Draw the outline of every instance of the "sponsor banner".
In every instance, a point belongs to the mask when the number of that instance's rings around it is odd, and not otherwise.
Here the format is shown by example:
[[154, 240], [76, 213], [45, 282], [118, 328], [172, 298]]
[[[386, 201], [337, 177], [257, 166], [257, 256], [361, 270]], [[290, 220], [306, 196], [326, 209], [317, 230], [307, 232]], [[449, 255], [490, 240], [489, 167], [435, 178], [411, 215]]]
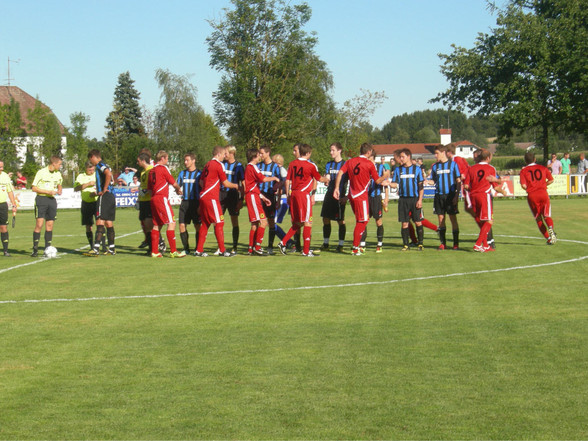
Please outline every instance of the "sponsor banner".
[[[138, 191], [138, 187], [132, 188], [119, 187], [115, 187], [111, 192], [115, 195], [116, 201], [116, 207], [133, 207], [136, 205], [139, 192]], [[180, 205], [181, 201], [181, 196], [177, 195], [177, 194], [171, 185], [169, 188], [169, 200], [172, 205]], [[136, 191], [132, 191], [136, 188]]]
[[553, 196], [556, 195], [569, 195], [569, 175], [556, 175], [552, 184], [548, 186], [547, 191], [548, 189], [548, 194]]
[[588, 194], [588, 174], [582, 174], [580, 175], [570, 175], [569, 178], [570, 183], [569, 186], [569, 194], [573, 195], [576, 194]]

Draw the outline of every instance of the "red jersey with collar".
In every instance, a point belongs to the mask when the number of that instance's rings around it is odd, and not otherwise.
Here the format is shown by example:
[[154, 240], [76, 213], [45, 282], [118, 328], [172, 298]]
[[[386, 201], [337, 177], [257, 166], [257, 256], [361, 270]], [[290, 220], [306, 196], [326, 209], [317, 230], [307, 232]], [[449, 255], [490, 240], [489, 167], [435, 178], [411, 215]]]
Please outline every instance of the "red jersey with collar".
[[489, 164], [484, 162], [481, 162], [470, 167], [464, 183], [469, 187], [469, 191], [471, 195], [482, 193], [489, 193], [492, 187], [496, 187], [500, 185], [498, 182], [492, 183], [487, 180], [488, 176], [496, 177], [497, 173], [495, 168]]
[[148, 188], [151, 192], [152, 197], [161, 196], [165, 197], [169, 197], [169, 185], [173, 185], [175, 181], [171, 174], [169, 170], [166, 166], [157, 163], [154, 167], [149, 170], [148, 181]]
[[457, 164], [461, 177], [462, 181], [464, 181], [470, 167], [468, 162], [467, 161], [467, 160], [462, 157], [456, 156], [454, 156], [452, 160], [453, 161]]
[[546, 167], [540, 164], [532, 163], [522, 168], [520, 174], [520, 181], [521, 185], [526, 185], [526, 190], [528, 194], [539, 191], [547, 191], [547, 181], [554, 180], [551, 171]]
[[352, 198], [356, 198], [366, 193], [373, 178], [374, 182], [380, 178], [377, 171], [375, 164], [364, 156], [360, 156], [347, 160], [340, 170], [341, 171], [348, 174], [349, 182], [349, 193]]
[[308, 161], [307, 159], [300, 158], [290, 163], [288, 170], [287, 179], [291, 181], [291, 185], [290, 187], [292, 191], [310, 192], [313, 187], [313, 181], [321, 179], [321, 176], [316, 165]]
[[260, 194], [260, 190], [258, 184], [262, 182], [265, 177], [260, 171], [256, 164], [249, 163], [246, 167], [245, 172], [245, 179], [244, 177], [245, 184], [245, 194], [254, 193]]
[[218, 199], [221, 183], [228, 179], [222, 163], [216, 159], [211, 159], [205, 166], [201, 174], [202, 189], [200, 195], [201, 199], [205, 197], [211, 198], [212, 197]]

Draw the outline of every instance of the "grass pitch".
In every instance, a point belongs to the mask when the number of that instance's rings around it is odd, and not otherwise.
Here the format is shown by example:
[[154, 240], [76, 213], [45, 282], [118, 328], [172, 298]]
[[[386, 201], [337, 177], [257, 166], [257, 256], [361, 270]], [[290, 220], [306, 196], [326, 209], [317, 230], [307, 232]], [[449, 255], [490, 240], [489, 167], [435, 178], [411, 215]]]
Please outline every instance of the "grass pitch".
[[[463, 251], [438, 251], [434, 233], [425, 234], [425, 252], [400, 253], [399, 227], [394, 206], [385, 216], [385, 248], [383, 254], [374, 254], [375, 224], [370, 223], [368, 254], [359, 258], [327, 252], [313, 259], [297, 256], [161, 259], [148, 259], [136, 248], [142, 239], [134, 209], [117, 211], [117, 256], [82, 257], [86, 242], [77, 211], [60, 211], [53, 242], [62, 253], [58, 259], [42, 260], [29, 258], [34, 220], [32, 212], [19, 214], [16, 229], [10, 229], [12, 259], [0, 258], [0, 439], [315, 439], [586, 439], [588, 435], [588, 292], [585, 281], [588, 268], [588, 198], [552, 200], [559, 243], [549, 248], [539, 234], [524, 200], [496, 201], [497, 252], [480, 255], [471, 251], [478, 230], [469, 216], [460, 214]], [[322, 243], [322, 226], [318, 217], [313, 230], [313, 248]], [[241, 243], [249, 236], [245, 212], [241, 217]], [[355, 224], [348, 208], [348, 240]], [[209, 233], [207, 251], [213, 251], [214, 237]], [[431, 203], [424, 206], [432, 221]]]

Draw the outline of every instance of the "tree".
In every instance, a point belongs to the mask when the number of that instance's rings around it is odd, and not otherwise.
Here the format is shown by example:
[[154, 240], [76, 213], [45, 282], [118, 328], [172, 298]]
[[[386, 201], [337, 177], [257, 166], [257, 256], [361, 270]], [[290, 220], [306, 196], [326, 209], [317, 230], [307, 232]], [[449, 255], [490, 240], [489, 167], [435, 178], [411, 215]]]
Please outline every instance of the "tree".
[[62, 151], [62, 132], [61, 127], [57, 119], [53, 113], [37, 99], [36, 99], [34, 108], [28, 112], [29, 125], [27, 129], [27, 134], [36, 137], [43, 138], [38, 151], [47, 162], [53, 154], [60, 156]]
[[154, 122], [154, 135], [157, 142], [161, 147], [171, 153], [173, 158], [182, 163], [183, 155], [189, 152], [195, 153], [199, 164], [202, 165], [208, 160], [213, 146], [226, 143], [224, 139], [210, 116], [206, 114], [197, 101], [197, 89], [190, 81], [189, 77], [176, 75], [167, 70], [157, 69], [155, 77], [159, 86], [162, 90], [160, 104], [155, 113]]
[[334, 122], [335, 114], [333, 101], [328, 93], [332, 85], [332, 78], [324, 62], [313, 52], [317, 42], [316, 37], [305, 32], [303, 28], [311, 16], [311, 8], [305, 3], [292, 5], [284, 0], [231, 0], [234, 9], [224, 9], [224, 17], [217, 21], [208, 21], [214, 32], [206, 39], [211, 56], [210, 65], [223, 74], [218, 89], [214, 95], [215, 114], [220, 125], [227, 128], [228, 134], [235, 143], [256, 146], [267, 144], [274, 146], [292, 142], [313, 137], [325, 130], [327, 124]]
[[453, 51], [450, 55], [440, 54], [443, 63], [441, 70], [449, 82], [449, 89], [435, 97], [432, 102], [440, 101], [459, 109], [466, 107], [480, 115], [490, 116], [495, 114], [499, 123], [501, 135], [511, 136], [516, 129], [526, 129], [537, 127], [541, 129], [541, 142], [546, 158], [549, 151], [549, 128], [584, 132], [587, 128], [588, 50], [588, 31], [586, 25], [588, 14], [585, 1], [571, 0], [510, 0], [506, 7], [498, 12], [497, 27], [488, 34], [479, 34], [472, 50], [453, 45]]
[[83, 169], [83, 166], [86, 160], [86, 155], [88, 150], [87, 145], [86, 133], [89, 120], [90, 122], [90, 117], [82, 112], [75, 112], [70, 115], [70, 120], [71, 126], [66, 134], [67, 138], [67, 147], [66, 158], [74, 163], [79, 169]]
[[0, 105], [0, 159], [5, 163], [5, 167], [9, 170], [18, 169], [19, 167], [16, 146], [12, 138], [19, 137], [26, 135], [22, 127], [22, 122], [19, 103], [12, 99], [10, 103], [5, 105]]
[[114, 170], [119, 170], [122, 165], [123, 157], [129, 157], [135, 154], [131, 151], [136, 145], [136, 141], [126, 142], [136, 136], [141, 137], [145, 137], [145, 130], [142, 124], [142, 116], [139, 102], [140, 94], [135, 88], [129, 72], [119, 74], [118, 83], [114, 91], [113, 109], [109, 114], [106, 120], [107, 138], [106, 136], [107, 151], [111, 158], [111, 164]]

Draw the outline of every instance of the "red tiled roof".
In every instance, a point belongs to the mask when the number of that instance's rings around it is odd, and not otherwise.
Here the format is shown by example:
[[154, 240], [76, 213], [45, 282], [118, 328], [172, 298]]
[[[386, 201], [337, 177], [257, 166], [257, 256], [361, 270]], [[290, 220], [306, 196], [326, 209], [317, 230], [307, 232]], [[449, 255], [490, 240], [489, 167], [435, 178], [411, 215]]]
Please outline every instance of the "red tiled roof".
[[433, 155], [435, 148], [441, 144], [438, 143], [413, 143], [409, 144], [395, 144], [373, 145], [374, 150], [377, 155], [391, 155], [395, 151], [399, 149], [409, 149], [413, 155]]
[[[27, 132], [31, 122], [28, 118], [28, 113], [34, 109], [35, 105], [38, 100], [22, 90], [18, 87], [14, 86], [0, 86], [0, 104], [5, 105], [10, 104], [11, 100], [12, 99], [20, 105], [21, 116], [23, 124], [22, 127]], [[41, 106], [50, 112], [53, 113], [50, 108], [41, 102]], [[63, 134], [65, 130], [64, 127], [58, 119], [59, 126]]]
[[452, 132], [451, 129], [440, 129], [440, 135], [449, 134], [449, 136]]

